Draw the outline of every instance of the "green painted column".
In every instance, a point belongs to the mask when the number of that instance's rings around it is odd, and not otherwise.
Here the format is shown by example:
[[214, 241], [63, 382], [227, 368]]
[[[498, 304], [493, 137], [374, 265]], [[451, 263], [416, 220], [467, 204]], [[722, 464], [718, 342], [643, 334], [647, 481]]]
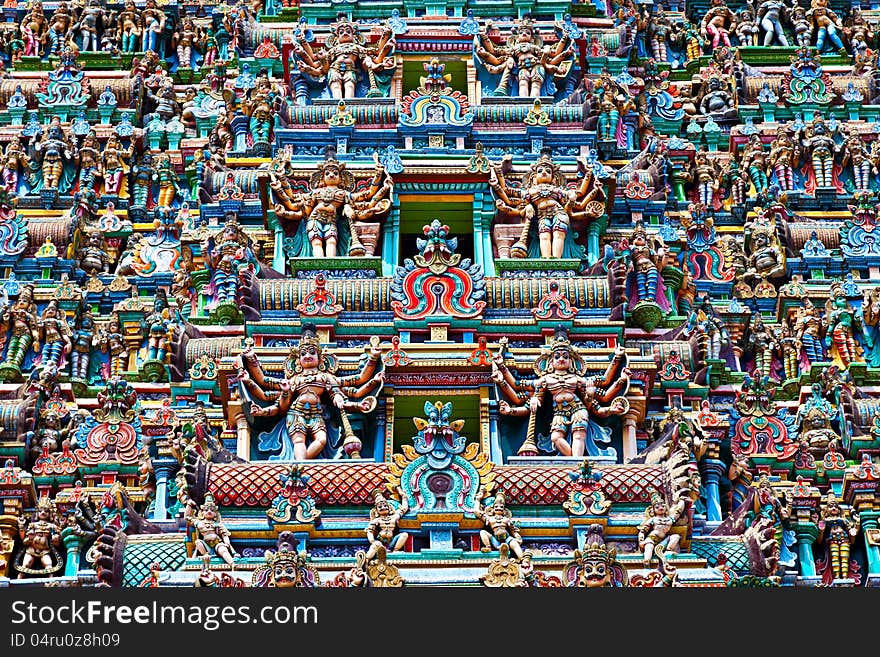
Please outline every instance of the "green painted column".
[[382, 260], [382, 275], [388, 277], [392, 276], [398, 264], [400, 247], [400, 213], [399, 200], [395, 198], [392, 208], [387, 219], [384, 224], [383, 233]]
[[67, 556], [65, 563], [64, 576], [68, 576], [75, 577], [79, 569], [83, 542], [83, 538], [79, 527], [65, 527], [61, 532], [61, 538], [65, 548]]

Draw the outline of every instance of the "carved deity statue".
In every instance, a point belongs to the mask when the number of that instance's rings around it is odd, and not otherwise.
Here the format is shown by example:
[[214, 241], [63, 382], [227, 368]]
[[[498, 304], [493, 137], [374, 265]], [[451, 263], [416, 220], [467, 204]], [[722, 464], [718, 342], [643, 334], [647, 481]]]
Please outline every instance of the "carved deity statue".
[[474, 51], [485, 69], [491, 74], [501, 76], [494, 92], [495, 96], [506, 96], [510, 95], [512, 85], [518, 96], [536, 98], [540, 97], [548, 74], [563, 80], [568, 74], [574, 58], [571, 36], [563, 30], [555, 46], [545, 45], [534, 24], [528, 17], [518, 21], [504, 45], [495, 43], [489, 36], [485, 28], [481, 28], [474, 38]]
[[831, 285], [829, 298], [826, 303], [824, 321], [826, 326], [825, 341], [825, 347], [834, 352], [845, 369], [853, 362], [862, 362], [861, 349], [856, 343], [855, 336], [863, 331], [863, 320], [861, 315], [849, 304], [846, 293], [840, 281], [836, 281]]
[[544, 258], [562, 258], [568, 256], [569, 238], [572, 222], [596, 219], [604, 213], [605, 203], [605, 191], [590, 167], [584, 165], [585, 173], [577, 187], [571, 190], [567, 186], [566, 177], [548, 154], [543, 153], [524, 177], [521, 186], [515, 187], [507, 183], [504, 171], [510, 167], [509, 160], [505, 159], [500, 166], [494, 166], [490, 172], [489, 184], [496, 196], [496, 206], [502, 213], [518, 217], [524, 221], [522, 233], [519, 239], [511, 246], [510, 253], [513, 258], [539, 257]]
[[[283, 220], [301, 221], [300, 233], [308, 244], [314, 257], [336, 257], [339, 247], [349, 244], [347, 255], [362, 256], [365, 252], [353, 226], [354, 222], [384, 215], [390, 210], [393, 191], [393, 181], [377, 158], [374, 176], [368, 187], [360, 191], [354, 192], [354, 177], [345, 165], [331, 156], [317, 166], [317, 171], [310, 176], [308, 191], [301, 193], [293, 191], [287, 176], [290, 154], [282, 150], [276, 157], [269, 170], [270, 186], [274, 192], [276, 215]], [[310, 255], [304, 251], [300, 255]]]
[[811, 0], [811, 7], [806, 13], [806, 19], [812, 26], [816, 42], [816, 47], [819, 53], [825, 52], [827, 38], [840, 54], [847, 54], [840, 35], [843, 31], [843, 26], [839, 17], [828, 5], [828, 0]]
[[[538, 378], [521, 380], [509, 370], [501, 353], [493, 358], [493, 378], [503, 399], [498, 406], [502, 416], [529, 417], [525, 441], [519, 450], [520, 454], [536, 454], [539, 447], [548, 452], [557, 452], [563, 456], [615, 455], [613, 448], [609, 448], [611, 429], [599, 425], [594, 418], [605, 418], [611, 415], [623, 415], [629, 411], [629, 403], [624, 396], [629, 388], [629, 374], [626, 352], [621, 346], [617, 348], [604, 374], [586, 377], [586, 363], [562, 331], [555, 336], [548, 353], [541, 354], [533, 366]], [[549, 440], [536, 444], [537, 423], [540, 407], [545, 404], [552, 409], [549, 425]]]
[[368, 78], [368, 97], [387, 96], [380, 88], [380, 78], [386, 78], [396, 67], [394, 56], [396, 44], [393, 31], [387, 26], [383, 26], [379, 39], [375, 44], [369, 45], [357, 25], [347, 20], [341, 13], [336, 22], [330, 26], [331, 32], [321, 50], [316, 49], [306, 40], [294, 36], [293, 51], [297, 56], [299, 70], [308, 75], [325, 79], [332, 98], [345, 99], [357, 97], [357, 86], [359, 75], [363, 72]]
[[202, 558], [205, 566], [209, 565], [212, 552], [233, 568], [235, 567], [234, 557], [238, 555], [230, 541], [230, 533], [221, 520], [218, 508], [211, 493], [205, 495], [202, 506], [198, 510], [194, 501], [189, 501], [187, 520], [188, 524], [192, 526], [194, 537], [194, 553]]
[[760, 22], [760, 26], [764, 33], [763, 46], [767, 47], [775, 45], [779, 45], [785, 47], [789, 46], [788, 40], [785, 34], [782, 20], [788, 13], [788, 9], [783, 0], [763, 0], [758, 6], [757, 16]]
[[661, 493], [654, 493], [651, 497], [651, 505], [645, 510], [645, 518], [639, 526], [638, 535], [638, 542], [639, 548], [644, 550], [643, 559], [645, 566], [649, 565], [658, 548], [662, 548], [670, 552], [677, 552], [681, 536], [672, 532], [672, 528], [684, 512], [685, 503], [684, 499], [680, 499], [671, 508]]
[[61, 537], [55, 505], [48, 497], [41, 497], [37, 505], [31, 520], [27, 521], [23, 518], [19, 518], [19, 533], [23, 547], [15, 563], [15, 567], [19, 574], [17, 578], [22, 579], [27, 575], [47, 576], [59, 571], [63, 564], [58, 548], [61, 544]]
[[366, 561], [373, 559], [378, 553], [381, 548], [393, 552], [403, 550], [409, 537], [407, 532], [400, 531], [398, 525], [399, 521], [408, 511], [407, 498], [398, 487], [401, 503], [395, 510], [381, 492], [374, 493], [374, 507], [370, 513], [370, 521], [366, 529], [366, 535], [370, 546], [366, 554]]
[[503, 492], [498, 492], [494, 497], [492, 504], [487, 507], [483, 508], [478, 501], [479, 506], [471, 511], [485, 524], [485, 528], [479, 532], [482, 546], [481, 550], [487, 552], [498, 548], [505, 543], [518, 559], [523, 558], [522, 538], [517, 525], [514, 521], [511, 513], [506, 507], [506, 501]]
[[242, 383], [251, 400], [250, 413], [254, 417], [281, 416], [285, 419], [280, 422], [265, 442], [271, 449], [280, 449], [280, 454], [269, 458], [273, 460], [298, 460], [319, 458], [328, 442], [328, 428], [324, 418], [325, 405], [328, 401], [338, 414], [344, 436], [343, 449], [354, 458], [359, 458], [361, 442], [354, 434], [347, 413], [370, 413], [376, 406], [375, 394], [381, 389], [383, 382], [382, 352], [377, 340], [372, 344], [366, 361], [357, 373], [343, 377], [335, 375], [336, 359], [322, 349], [320, 342], [313, 332], [304, 330], [301, 340], [285, 364], [283, 378], [266, 376], [252, 347], [248, 347], [241, 353]]
[[858, 515], [842, 508], [839, 501], [833, 491], [829, 491], [822, 506], [818, 525], [819, 529], [818, 541], [826, 544], [830, 561], [829, 566], [835, 579], [845, 579], [849, 577], [851, 547], [858, 533], [860, 525], [860, 520]]
[[727, 6], [724, 0], [712, 0], [709, 8], [702, 20], [700, 26], [700, 32], [703, 38], [707, 39], [711, 38], [711, 45], [713, 49], [717, 48], [721, 45], [727, 46], [731, 45], [729, 37], [730, 32], [735, 30], [737, 22], [737, 18], [733, 11]]
[[815, 187], [820, 188], [830, 188], [834, 187], [833, 178], [833, 170], [836, 157], [842, 150], [842, 146], [836, 144], [832, 130], [822, 117], [816, 116], [811, 123], [806, 125], [801, 132], [800, 146], [805, 154], [809, 156], [808, 164], [815, 179]]

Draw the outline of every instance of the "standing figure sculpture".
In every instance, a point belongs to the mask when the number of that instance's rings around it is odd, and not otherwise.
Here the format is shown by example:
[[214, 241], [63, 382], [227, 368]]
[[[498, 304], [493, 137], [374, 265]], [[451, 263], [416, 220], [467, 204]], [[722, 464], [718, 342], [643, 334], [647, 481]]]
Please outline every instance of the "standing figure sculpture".
[[394, 56], [396, 45], [393, 31], [385, 25], [376, 44], [369, 45], [357, 25], [347, 20], [342, 13], [330, 27], [331, 32], [321, 50], [317, 50], [307, 41], [294, 35], [293, 51], [297, 56], [299, 70], [308, 75], [325, 78], [331, 97], [335, 99], [357, 98], [358, 75], [361, 70], [367, 75], [369, 89], [366, 97], [382, 97], [388, 94], [379, 87], [379, 76], [387, 77], [396, 67]]
[[794, 336], [803, 346], [804, 353], [809, 364], [824, 362], [825, 356], [822, 335], [824, 325], [821, 313], [808, 297], [797, 310], [794, 328]]
[[28, 348], [32, 346], [34, 352], [39, 352], [39, 329], [34, 298], [34, 286], [29, 284], [22, 287], [18, 298], [8, 311], [11, 328], [11, 336], [8, 343], [5, 360], [0, 366], [2, 370], [10, 369], [14, 371], [3, 377], [8, 381], [10, 375], [16, 378], [21, 375], [21, 370]]
[[860, 349], [855, 340], [855, 335], [863, 333], [862, 318], [849, 304], [846, 293], [840, 281], [836, 281], [831, 285], [829, 298], [826, 303], [824, 320], [826, 326], [825, 347], [833, 352], [829, 351], [829, 355], [835, 352], [844, 369], [854, 362], [863, 362]]
[[731, 46], [729, 35], [731, 31], [735, 30], [737, 22], [737, 18], [733, 11], [726, 5], [725, 0], [711, 0], [711, 5], [701, 22], [700, 28], [700, 32], [703, 37], [707, 39], [711, 36], [711, 45], [714, 50], [722, 45], [729, 47]]
[[787, 13], [787, 9], [783, 0], [763, 0], [758, 7], [758, 17], [760, 25], [764, 32], [763, 47], [773, 46], [774, 44], [785, 47], [789, 46], [788, 40], [785, 34], [782, 22], [782, 17]]
[[680, 541], [680, 535], [671, 531], [673, 526], [681, 516], [685, 509], [685, 500], [681, 499], [670, 507], [662, 494], [656, 492], [651, 495], [651, 505], [645, 510], [645, 518], [638, 528], [638, 547], [643, 550], [643, 562], [646, 567], [650, 565], [652, 559], [659, 548], [663, 548], [670, 552], [677, 552]]
[[366, 529], [366, 535], [370, 547], [366, 553], [366, 561], [373, 559], [383, 547], [388, 552], [402, 551], [406, 545], [409, 536], [407, 532], [399, 531], [398, 524], [400, 520], [408, 511], [407, 499], [402, 490], [398, 487], [401, 503], [397, 509], [392, 509], [391, 505], [382, 493], [377, 490], [374, 494], [374, 507], [370, 513], [370, 521]]
[[304, 330], [298, 346], [292, 349], [281, 378], [266, 376], [252, 347], [247, 347], [241, 354], [241, 383], [252, 402], [248, 410], [253, 417], [284, 417], [272, 432], [261, 435], [260, 446], [266, 449], [280, 449], [280, 453], [270, 457], [270, 460], [298, 460], [319, 458], [328, 442], [328, 428], [324, 418], [326, 401], [338, 412], [344, 438], [342, 449], [353, 458], [359, 458], [362, 445], [352, 429], [348, 413], [370, 413], [375, 409], [377, 401], [374, 395], [381, 389], [384, 380], [380, 349], [377, 339], [371, 346], [368, 358], [358, 372], [344, 377], [335, 375], [336, 359], [323, 351], [319, 340], [313, 332]]
[[39, 139], [33, 146], [37, 161], [40, 165], [34, 174], [35, 180], [33, 191], [41, 189], [50, 190], [56, 190], [61, 194], [68, 192], [73, 186], [76, 179], [76, 167], [77, 149], [65, 135], [57, 115], [52, 121], [47, 131], [42, 133]]
[[670, 36], [672, 28], [671, 24], [662, 7], [658, 7], [656, 11], [648, 24], [648, 34], [654, 59], [658, 62], [667, 62], [667, 41]]
[[21, 32], [24, 42], [23, 55], [39, 57], [42, 56], [42, 45], [46, 39], [49, 28], [49, 23], [44, 14], [41, 0], [35, 0], [30, 4], [30, 9], [22, 21], [21, 26]]
[[742, 170], [747, 173], [752, 183], [757, 194], [760, 196], [766, 193], [768, 188], [767, 164], [767, 158], [761, 138], [759, 134], [754, 134], [750, 136], [749, 141], [743, 149], [741, 164]]
[[839, 501], [833, 491], [829, 491], [822, 506], [818, 525], [819, 529], [818, 542], [826, 542], [830, 563], [826, 564], [830, 569], [834, 579], [848, 579], [850, 566], [850, 555], [851, 547], [858, 533], [860, 525], [860, 520], [858, 515], [842, 509]]
[[66, 319], [64, 311], [59, 308], [58, 301], [53, 299], [46, 306], [38, 322], [38, 336], [37, 341], [43, 345], [40, 354], [40, 367], [44, 369], [51, 368], [59, 369], [62, 356], [67, 356], [72, 348], [71, 331]]
[[257, 265], [256, 259], [251, 248], [251, 241], [236, 220], [229, 220], [221, 232], [205, 241], [202, 246], [205, 262], [211, 274], [209, 295], [210, 299], [209, 306], [213, 307], [226, 303], [236, 304], [240, 271], [250, 265]]
[[152, 51], [156, 53], [160, 53], [160, 44], [161, 36], [164, 31], [166, 22], [166, 16], [163, 10], [158, 7], [156, 0], [146, 0], [145, 8], [141, 12], [141, 28], [143, 44], [142, 50], [145, 52]]
[[[496, 196], [496, 207], [502, 212], [525, 220], [520, 238], [510, 248], [511, 257], [518, 258], [534, 257], [547, 258], [565, 258], [572, 220], [587, 220], [599, 218], [605, 211], [605, 191], [588, 166], [584, 166], [585, 174], [576, 188], [568, 188], [566, 178], [559, 167], [547, 153], [543, 153], [524, 177], [521, 186], [517, 187], [507, 184], [504, 171], [510, 168], [509, 158], [505, 158], [501, 165], [492, 167], [489, 175], [489, 184]], [[531, 238], [537, 233], [537, 245]]]
[[775, 338], [778, 353], [782, 361], [784, 377], [787, 380], [796, 379], [800, 373], [800, 354], [803, 346], [800, 340], [796, 336], [793, 328], [787, 319], [777, 331]]
[[61, 2], [52, 14], [46, 39], [48, 43], [48, 55], [59, 55], [63, 49], [66, 43], [67, 36], [74, 21], [73, 17], [66, 2]]
[[785, 127], [781, 126], [777, 130], [776, 137], [771, 144], [769, 155], [767, 159], [768, 167], [772, 167], [776, 177], [776, 181], [781, 191], [791, 191], [795, 189], [794, 180], [794, 169], [797, 159], [797, 147]]
[[845, 137], [843, 147], [843, 157], [841, 161], [841, 167], [851, 163], [853, 177], [853, 182], [856, 191], [870, 191], [870, 183], [872, 170], [876, 165], [858, 129], [851, 125]]
[[809, 158], [808, 162], [814, 177], [816, 188], [834, 188], [833, 173], [835, 156], [841, 152], [841, 147], [836, 144], [833, 134], [823, 118], [817, 115], [810, 124], [803, 129], [800, 144], [803, 151]]
[[563, 30], [558, 41], [554, 46], [545, 46], [537, 28], [530, 19], [526, 18], [518, 22], [504, 45], [499, 45], [493, 42], [485, 30], [481, 28], [478, 34], [474, 36], [474, 52], [486, 70], [491, 74], [501, 76], [494, 92], [494, 96], [509, 96], [512, 84], [519, 97], [537, 98], [541, 96], [548, 74], [563, 79], [568, 75], [574, 58], [571, 36]]
[[123, 373], [128, 367], [129, 351], [122, 334], [120, 322], [118, 316], [114, 314], [111, 317], [106, 328], [101, 331], [100, 336], [100, 342], [102, 351], [109, 353], [109, 375], [105, 378], [117, 377], [121, 377]]
[[696, 187], [698, 202], [703, 204], [710, 212], [714, 207], [715, 195], [719, 188], [720, 184], [721, 172], [716, 162], [710, 158], [706, 150], [701, 149], [695, 154], [690, 176]]
[[89, 366], [93, 347], [96, 343], [95, 325], [90, 306], [86, 305], [79, 315], [78, 325], [72, 336], [71, 367], [71, 380], [81, 384], [87, 384], [89, 377]]
[[125, 176], [128, 171], [127, 161], [132, 157], [133, 147], [124, 149], [117, 135], [111, 134], [106, 143], [101, 155], [101, 168], [105, 195], [126, 198], [128, 193]]
[[15, 135], [7, 145], [3, 154], [2, 179], [5, 190], [11, 195], [18, 195], [20, 183], [29, 170], [29, 160], [22, 146], [19, 138]]
[[811, 0], [811, 9], [806, 12], [806, 18], [811, 24], [815, 34], [817, 51], [821, 54], [825, 51], [826, 39], [830, 40], [831, 44], [843, 55], [847, 54], [846, 50], [840, 36], [843, 26], [838, 16], [828, 5], [828, 0]]
[[[300, 232], [311, 247], [311, 254], [315, 257], [337, 257], [338, 247], [348, 244], [347, 255], [362, 256], [365, 252], [352, 224], [357, 220], [361, 221], [386, 214], [392, 205], [393, 182], [377, 158], [373, 177], [368, 187], [360, 191], [354, 192], [354, 175], [332, 155], [328, 157], [309, 178], [309, 191], [302, 193], [293, 192], [289, 179], [283, 174], [287, 168], [281, 165], [270, 167], [270, 183], [275, 199], [275, 213], [281, 220], [301, 220]], [[281, 153], [275, 159], [283, 159], [290, 155]], [[308, 251], [301, 251], [301, 255], [309, 255]]]
[[81, 11], [78, 22], [70, 28], [74, 33], [78, 33], [80, 38], [79, 48], [83, 51], [100, 51], [101, 47], [101, 35], [110, 21], [106, 18], [105, 10], [101, 5], [98, 0], [88, 0], [88, 4]]
[[140, 14], [137, 9], [134, 0], [126, 0], [123, 11], [118, 14], [116, 21], [117, 26], [120, 31], [119, 35], [121, 48], [123, 52], [129, 53], [138, 51], [142, 27]]
[[773, 354], [776, 346], [775, 337], [770, 328], [765, 325], [760, 314], [756, 312], [753, 316], [749, 330], [746, 345], [753, 355], [756, 370], [764, 377], [772, 378]]
[[[499, 412], [504, 416], [529, 417], [525, 441], [519, 450], [519, 454], [536, 455], [539, 448], [546, 452], [557, 452], [564, 456], [616, 456], [616, 450], [610, 447], [611, 430], [600, 425], [593, 419], [626, 414], [630, 407], [625, 395], [629, 388], [629, 375], [627, 355], [622, 347], [617, 347], [604, 374], [586, 377], [586, 362], [572, 346], [564, 332], [558, 331], [548, 351], [542, 354], [533, 365], [538, 377], [533, 379], [520, 379], [509, 370], [501, 353], [493, 357], [492, 376], [503, 398], [499, 405]], [[539, 445], [536, 435], [538, 415], [548, 396], [550, 408], [549, 438], [543, 437]]]
[[682, 336], [689, 339], [691, 335], [696, 334], [699, 346], [700, 358], [703, 362], [707, 360], [720, 360], [722, 350], [730, 346], [730, 336], [723, 322], [712, 305], [708, 296], [703, 296], [699, 304], [690, 314]]
[[147, 349], [146, 360], [164, 363], [167, 352], [166, 344], [169, 337], [171, 318], [171, 313], [168, 306], [167, 295], [163, 289], [158, 289], [155, 297], [152, 311], [142, 320], [142, 328], [145, 332], [147, 340]]

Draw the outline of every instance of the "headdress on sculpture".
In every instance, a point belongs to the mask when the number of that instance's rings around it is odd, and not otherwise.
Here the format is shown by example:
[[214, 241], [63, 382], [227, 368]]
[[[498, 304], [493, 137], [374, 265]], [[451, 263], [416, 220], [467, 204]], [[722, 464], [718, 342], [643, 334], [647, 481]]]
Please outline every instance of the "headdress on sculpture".
[[539, 168], [543, 166], [549, 167], [552, 172], [552, 184], [563, 189], [566, 185], [566, 180], [559, 166], [553, 160], [551, 156], [551, 149], [545, 147], [536, 161], [530, 168], [529, 173], [525, 176], [524, 183], [527, 186], [531, 186], [534, 184], [533, 180]]

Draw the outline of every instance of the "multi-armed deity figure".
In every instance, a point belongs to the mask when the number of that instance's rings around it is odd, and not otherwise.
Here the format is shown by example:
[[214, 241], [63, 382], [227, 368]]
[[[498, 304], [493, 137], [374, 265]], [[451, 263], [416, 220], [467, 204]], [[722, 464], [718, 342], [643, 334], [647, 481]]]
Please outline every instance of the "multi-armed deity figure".
[[211, 554], [214, 553], [234, 569], [234, 557], [238, 555], [230, 541], [230, 533], [221, 520], [218, 508], [210, 492], [205, 497], [200, 509], [196, 510], [196, 503], [190, 499], [186, 521], [192, 526], [194, 537], [194, 552], [201, 557], [206, 566], [210, 564]]
[[[348, 243], [347, 255], [364, 256], [364, 249], [352, 223], [383, 215], [389, 211], [392, 203], [393, 182], [377, 158], [375, 172], [368, 188], [354, 192], [354, 175], [332, 155], [319, 165], [309, 179], [310, 189], [304, 193], [298, 193], [293, 190], [286, 175], [289, 169], [283, 162], [273, 163], [269, 170], [270, 182], [276, 200], [275, 211], [280, 220], [301, 220], [300, 232], [311, 247], [311, 255], [318, 257], [336, 257], [340, 246], [344, 248]], [[283, 150], [276, 158], [283, 160], [291, 155]], [[301, 255], [309, 255], [307, 251], [301, 251]]]
[[380, 78], [388, 78], [396, 66], [394, 55], [396, 45], [393, 31], [385, 25], [376, 44], [367, 45], [366, 39], [357, 26], [341, 14], [331, 28], [331, 33], [327, 38], [323, 49], [317, 50], [307, 41], [294, 35], [293, 50], [299, 59], [298, 66], [300, 71], [311, 76], [322, 78], [326, 76], [326, 83], [332, 97], [336, 99], [356, 98], [359, 72], [363, 69], [368, 79], [368, 98], [388, 95], [380, 89]]
[[371, 345], [368, 357], [358, 373], [347, 376], [338, 376], [334, 373], [337, 367], [336, 358], [323, 351], [319, 340], [312, 330], [304, 330], [299, 345], [293, 349], [284, 367], [283, 378], [266, 376], [252, 347], [247, 347], [241, 354], [242, 382], [245, 390], [253, 400], [249, 411], [255, 417], [280, 416], [284, 418], [271, 433], [262, 435], [260, 446], [271, 450], [280, 449], [280, 453], [270, 457], [270, 460], [298, 460], [319, 458], [328, 442], [328, 428], [324, 418], [326, 400], [337, 410], [344, 435], [343, 450], [354, 458], [359, 458], [361, 442], [355, 435], [347, 413], [371, 413], [378, 402], [373, 394], [380, 390], [383, 383], [381, 349], [375, 340]]
[[[521, 237], [511, 246], [510, 253], [513, 258], [537, 257], [546, 258], [566, 258], [567, 239], [573, 221], [596, 219], [605, 212], [605, 191], [590, 167], [586, 166], [584, 176], [576, 188], [569, 189], [564, 175], [548, 153], [543, 153], [531, 167], [518, 188], [507, 184], [504, 171], [510, 168], [509, 157], [490, 170], [489, 184], [496, 196], [496, 206], [501, 212], [523, 219], [524, 223]], [[536, 233], [537, 245], [533, 238]]]
[[711, 37], [711, 44], [713, 49], [717, 48], [721, 45], [727, 46], [731, 45], [729, 36], [731, 31], [735, 29], [737, 21], [736, 15], [726, 4], [724, 0], [712, 0], [710, 7], [701, 21], [700, 30], [702, 36], [707, 39]]
[[643, 550], [643, 561], [645, 565], [649, 565], [657, 549], [662, 548], [670, 552], [677, 552], [681, 536], [672, 532], [672, 528], [681, 516], [685, 509], [685, 499], [680, 499], [670, 507], [662, 493], [655, 492], [651, 497], [651, 505], [645, 510], [645, 518], [638, 528], [638, 547]]
[[504, 45], [494, 43], [485, 30], [481, 29], [474, 39], [474, 52], [485, 68], [491, 74], [501, 76], [494, 92], [496, 96], [509, 96], [512, 83], [519, 97], [540, 97], [548, 74], [563, 79], [568, 75], [574, 56], [570, 34], [563, 30], [555, 46], [545, 46], [537, 28], [530, 19], [526, 18], [516, 24]]
[[851, 546], [859, 530], [860, 524], [859, 516], [843, 510], [839, 501], [833, 491], [829, 491], [822, 507], [818, 525], [819, 529], [818, 541], [826, 541], [830, 563], [827, 564], [833, 575], [834, 579], [847, 579], [849, 575]]
[[47, 497], [40, 497], [31, 520], [27, 521], [23, 518], [19, 519], [19, 534], [22, 541], [23, 548], [18, 557], [15, 566], [19, 573], [18, 578], [22, 579], [27, 575], [47, 576], [60, 570], [62, 566], [62, 560], [58, 549], [61, 545], [61, 531], [54, 502]]
[[826, 326], [825, 347], [834, 350], [843, 367], [847, 368], [852, 362], [862, 362], [861, 351], [855, 340], [855, 334], [861, 334], [863, 327], [863, 318], [849, 303], [843, 286], [838, 280], [831, 284], [829, 299], [826, 301], [824, 322]]
[[370, 546], [366, 554], [366, 560], [368, 561], [376, 557], [381, 548], [391, 552], [403, 550], [409, 537], [409, 533], [399, 531], [398, 524], [400, 520], [409, 511], [407, 499], [402, 490], [398, 487], [401, 503], [395, 510], [379, 490], [374, 493], [375, 504], [370, 513], [370, 521], [365, 531]]
[[[611, 415], [625, 415], [630, 407], [625, 395], [629, 387], [628, 359], [622, 346], [617, 348], [604, 374], [586, 377], [587, 366], [580, 354], [573, 348], [564, 331], [558, 331], [551, 345], [549, 353], [543, 353], [533, 365], [538, 378], [523, 379], [514, 375], [508, 368], [501, 352], [493, 358], [493, 378], [503, 399], [498, 406], [502, 416], [529, 417], [525, 441], [519, 450], [519, 454], [537, 454], [539, 446], [545, 452], [556, 452], [565, 456], [616, 456], [615, 450], [610, 448], [611, 430], [598, 424], [593, 417], [605, 418]], [[536, 440], [539, 411], [544, 404], [550, 407], [549, 438], [539, 445]]]

